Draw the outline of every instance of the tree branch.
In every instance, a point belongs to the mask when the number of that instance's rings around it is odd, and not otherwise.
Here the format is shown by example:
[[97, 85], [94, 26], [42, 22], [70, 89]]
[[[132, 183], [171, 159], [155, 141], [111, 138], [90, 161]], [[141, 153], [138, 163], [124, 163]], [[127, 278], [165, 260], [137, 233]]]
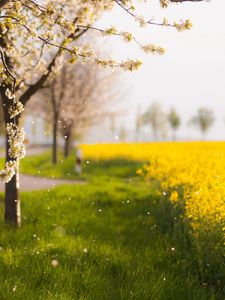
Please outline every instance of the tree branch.
[[28, 100], [40, 89], [44, 86], [44, 84], [48, 78], [52, 70], [55, 65], [56, 60], [59, 55], [61, 54], [61, 50], [58, 50], [58, 51], [48, 66], [47, 71], [44, 75], [42, 75], [38, 81], [34, 84], [29, 87], [21, 96], [20, 99], [20, 101], [24, 106]]
[[[28, 100], [40, 89], [43, 88], [44, 85], [52, 71], [53, 67], [54, 68], [56, 61], [56, 60], [61, 54], [64, 49], [60, 48], [59, 49], [52, 60], [49, 64], [47, 70], [47, 72], [41, 76], [39, 80], [34, 84], [29, 87], [21, 96], [20, 99], [20, 101], [24, 106]], [[73, 38], [73, 40], [75, 40], [81, 37], [87, 30], [87, 29], [82, 31], [75, 36], [73, 35], [75, 34], [71, 34], [66, 38]]]
[[1, 8], [8, 2], [10, 1], [8, 0], [0, 0], [0, 8]]

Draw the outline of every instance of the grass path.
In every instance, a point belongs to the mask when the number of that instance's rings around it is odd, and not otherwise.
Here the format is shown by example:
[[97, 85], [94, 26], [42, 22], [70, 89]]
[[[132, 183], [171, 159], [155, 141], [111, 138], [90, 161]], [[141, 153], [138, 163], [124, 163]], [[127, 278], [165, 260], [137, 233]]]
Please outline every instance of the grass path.
[[[20, 190], [23, 191], [31, 191], [45, 189], [52, 189], [57, 186], [59, 185], [63, 185], [67, 184], [71, 185], [78, 184], [84, 184], [87, 182], [80, 180], [75, 180], [57, 179], [45, 177], [40, 177], [28, 175], [21, 174], [20, 177]], [[5, 187], [4, 188], [4, 183], [0, 182], [0, 192], [3, 192]]]

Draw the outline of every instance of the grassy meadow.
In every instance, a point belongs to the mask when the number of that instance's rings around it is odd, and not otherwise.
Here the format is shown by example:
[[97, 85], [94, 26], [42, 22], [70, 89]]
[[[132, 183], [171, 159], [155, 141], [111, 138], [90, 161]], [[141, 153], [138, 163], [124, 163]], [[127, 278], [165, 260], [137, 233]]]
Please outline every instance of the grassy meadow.
[[[209, 300], [225, 298], [224, 280], [225, 274], [209, 267], [209, 272], [203, 274], [197, 245], [190, 234], [191, 226], [182, 215], [181, 207], [173, 204], [166, 194], [162, 194], [160, 184], [157, 180], [150, 181], [136, 173], [144, 164], [140, 158], [136, 159], [117, 157], [93, 159], [85, 157], [81, 179], [86, 180], [85, 185], [69, 185], [59, 186], [50, 191], [36, 191], [31, 193], [21, 192], [22, 206], [22, 228], [17, 230], [10, 228], [3, 224], [3, 194], [0, 200], [0, 300], [23, 299], [100, 300], [127, 300], [131, 299], [146, 300]], [[26, 158], [21, 163], [21, 172], [34, 175], [72, 179], [79, 179], [74, 173], [74, 154], [64, 161], [61, 157], [58, 166], [53, 168], [50, 161], [50, 152]]]

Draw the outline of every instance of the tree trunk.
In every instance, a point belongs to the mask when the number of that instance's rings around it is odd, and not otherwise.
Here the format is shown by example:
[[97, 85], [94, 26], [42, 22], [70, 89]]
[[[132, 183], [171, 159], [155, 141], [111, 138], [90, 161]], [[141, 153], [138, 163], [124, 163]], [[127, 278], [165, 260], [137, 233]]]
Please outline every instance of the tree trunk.
[[[19, 227], [20, 227], [21, 223], [21, 211], [20, 207], [19, 190], [19, 167], [16, 173], [11, 180], [11, 181], [5, 184], [5, 222], [12, 225]], [[10, 102], [6, 96], [5, 98], [5, 90], [1, 91], [2, 101], [4, 114], [4, 118], [5, 126], [7, 125], [5, 124], [12, 122], [10, 118], [9, 113], [8, 111]], [[13, 159], [9, 157], [8, 151], [9, 149], [8, 136], [6, 131], [6, 139], [5, 158], [6, 162], [7, 162]], [[15, 117], [17, 126], [19, 123], [19, 117]]]
[[57, 116], [54, 116], [53, 119], [53, 137], [52, 152], [52, 160], [53, 164], [57, 164], [57, 138], [58, 124], [58, 120]]
[[72, 142], [72, 136], [71, 131], [67, 131], [66, 135], [64, 137], [65, 140], [64, 145], [64, 156], [65, 158], [69, 156], [71, 152]]
[[5, 222], [12, 225], [19, 227], [21, 226], [21, 212], [19, 194], [19, 168], [16, 173], [13, 177], [10, 182], [6, 183], [5, 186]]

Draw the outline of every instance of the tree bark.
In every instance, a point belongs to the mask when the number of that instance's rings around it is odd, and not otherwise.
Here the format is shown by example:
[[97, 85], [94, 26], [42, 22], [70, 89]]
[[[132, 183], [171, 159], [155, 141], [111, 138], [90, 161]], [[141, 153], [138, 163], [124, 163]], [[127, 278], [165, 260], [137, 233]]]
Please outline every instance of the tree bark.
[[17, 170], [17, 172], [13, 177], [10, 182], [6, 183], [5, 186], [5, 222], [14, 226], [19, 227], [21, 226], [21, 211], [19, 193], [19, 170]]
[[57, 116], [53, 116], [53, 136], [52, 153], [52, 160], [53, 164], [57, 164], [57, 149], [58, 151], [57, 146], [57, 140], [58, 124], [58, 120]]
[[[13, 177], [10, 182], [6, 183], [5, 186], [5, 222], [12, 225], [19, 227], [21, 226], [21, 214], [19, 194], [19, 166], [16, 173]], [[3, 81], [0, 86], [0, 93], [2, 101], [2, 108], [4, 117], [4, 121], [5, 129], [6, 130], [6, 124], [12, 122], [9, 113], [9, 107], [11, 103], [6, 95], [7, 88], [12, 89], [12, 84]], [[9, 137], [6, 131], [6, 138], [5, 159], [6, 162], [13, 160], [9, 155], [9, 143], [8, 141]], [[8, 68], [9, 68], [8, 73], [13, 69], [13, 64], [11, 58], [4, 52], [5, 58], [5, 62]], [[5, 51], [7, 43], [4, 38], [4, 34], [0, 31], [0, 45]], [[4, 0], [0, 4], [0, 8], [4, 6], [4, 5], [10, 1]], [[16, 126], [19, 124], [19, 118], [18, 116], [14, 118]]]
[[0, 4], [0, 8], [1, 8], [10, 1], [8, 0], [1, 0]]
[[[21, 210], [20, 206], [19, 189], [19, 168], [18, 168], [16, 173], [11, 180], [11, 181], [5, 184], [5, 222], [14, 226], [19, 227], [21, 226]], [[1, 90], [2, 102], [3, 106], [4, 118], [5, 126], [7, 125], [5, 124], [12, 122], [10, 118], [8, 110], [9, 106], [10, 103], [8, 99], [5, 95], [5, 88], [2, 87]], [[13, 159], [8, 155], [9, 149], [8, 136], [6, 131], [6, 146], [5, 161], [7, 162], [11, 160]], [[17, 116], [16, 121], [17, 126], [19, 123], [19, 119]]]
[[65, 136], [64, 137], [65, 142], [64, 143], [64, 156], [65, 158], [69, 156], [71, 152], [72, 144], [72, 134], [70, 130], [68, 131], [67, 131]]

